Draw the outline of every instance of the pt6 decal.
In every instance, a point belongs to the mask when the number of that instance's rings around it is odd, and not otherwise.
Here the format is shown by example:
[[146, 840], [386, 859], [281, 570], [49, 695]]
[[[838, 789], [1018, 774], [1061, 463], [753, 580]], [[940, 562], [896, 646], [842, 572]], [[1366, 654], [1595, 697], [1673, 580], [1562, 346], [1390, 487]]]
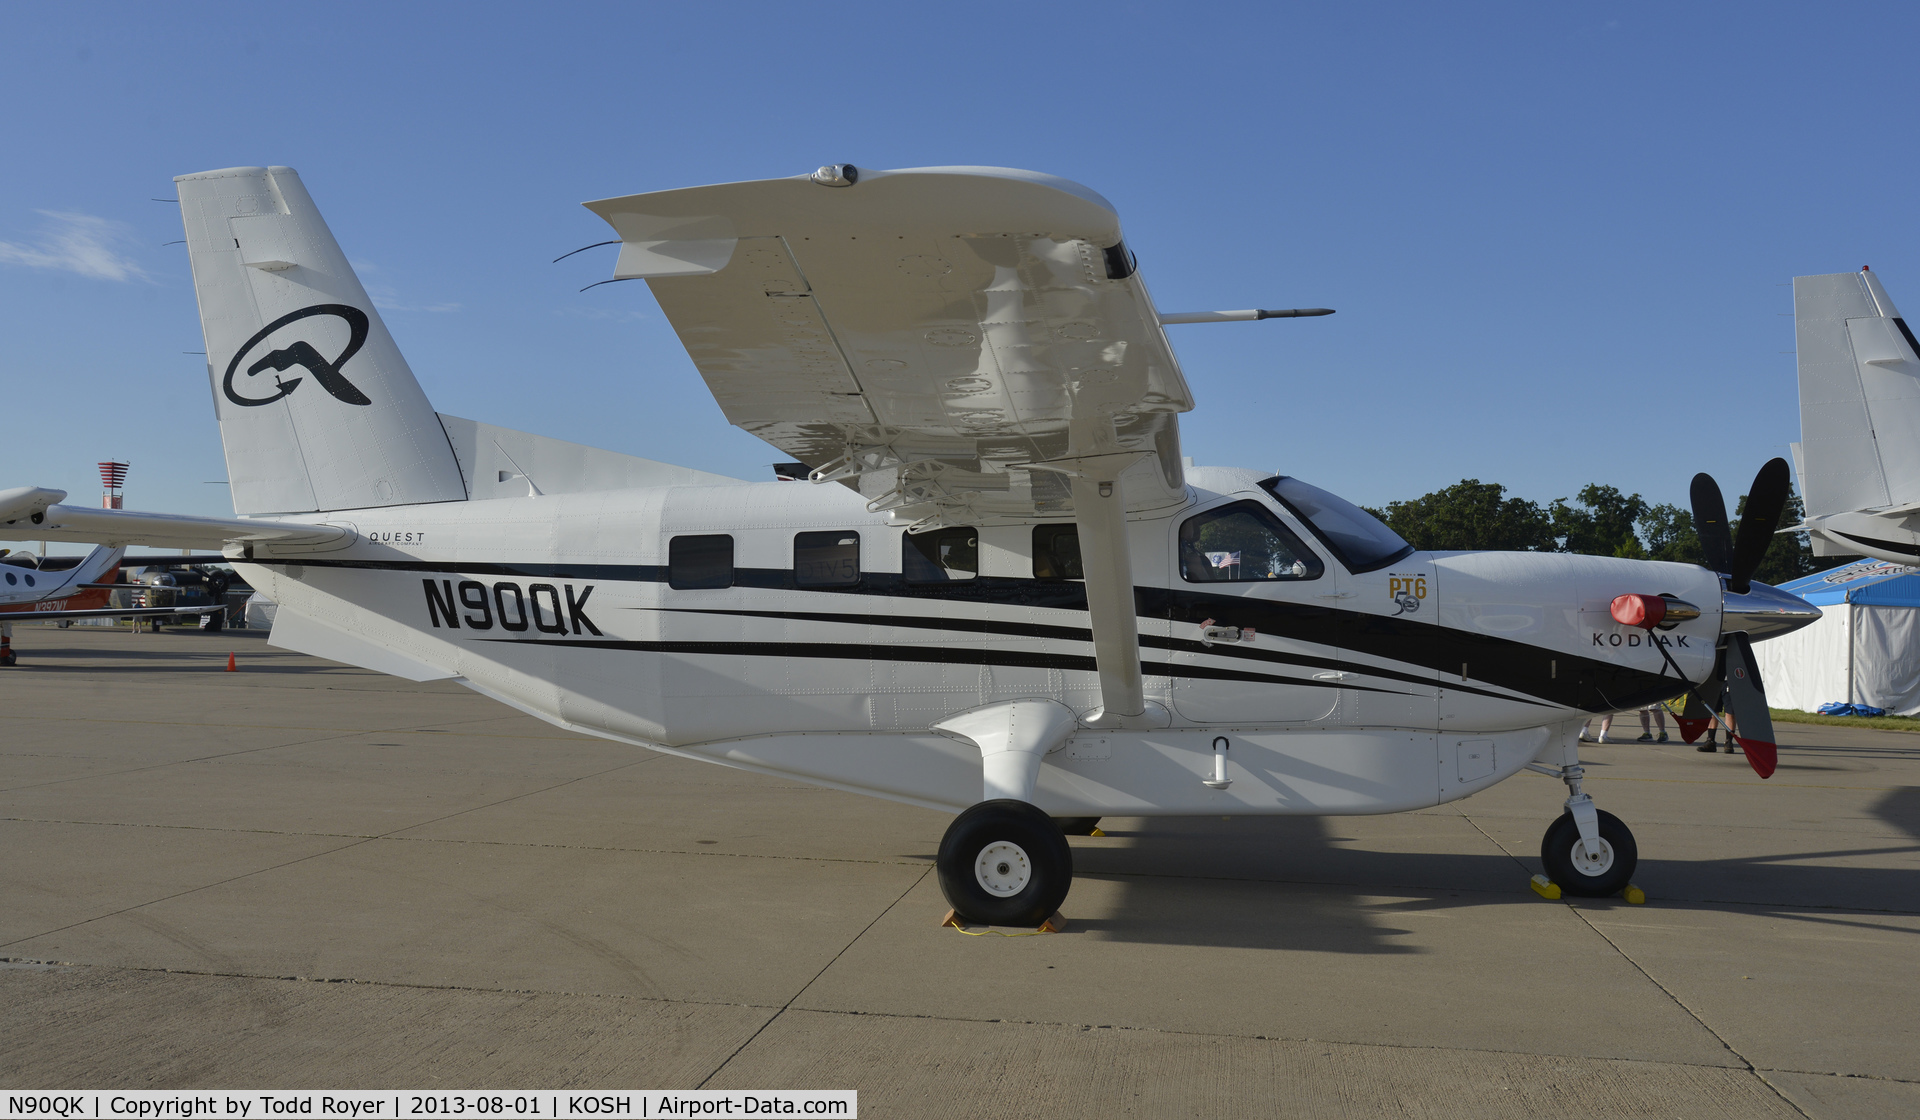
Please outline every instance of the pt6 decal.
[[1418, 612], [1421, 602], [1428, 596], [1428, 583], [1426, 574], [1393, 574], [1389, 573], [1389, 597], [1399, 608], [1394, 612], [1395, 616]]
[[223, 393], [233, 404], [248, 407], [265, 405], [289, 396], [305, 379], [298, 377], [287, 380], [273, 379], [278, 391], [271, 396], [259, 397], [242, 396], [235, 389], [235, 375], [242, 360], [275, 331], [291, 323], [313, 316], [332, 316], [345, 321], [349, 331], [349, 340], [337, 357], [329, 361], [304, 339], [266, 354], [246, 369], [249, 378], [265, 370], [284, 371], [295, 365], [305, 368], [325, 390], [341, 402], [361, 406], [371, 405], [372, 401], [339, 371], [363, 346], [369, 331], [369, 317], [357, 307], [340, 304], [321, 304], [300, 309], [269, 323], [248, 340], [233, 356], [222, 382]]
[[535, 583], [524, 588], [511, 581], [496, 582], [489, 588], [478, 581], [461, 581], [456, 588], [452, 580], [422, 579], [430, 621], [435, 628], [459, 629], [463, 620], [469, 629], [488, 631], [496, 625], [509, 632], [537, 631], [551, 634], [580, 633], [603, 634], [583, 610], [595, 586], [587, 584], [577, 597], [573, 584], [564, 584], [564, 608], [562, 591], [551, 584]]

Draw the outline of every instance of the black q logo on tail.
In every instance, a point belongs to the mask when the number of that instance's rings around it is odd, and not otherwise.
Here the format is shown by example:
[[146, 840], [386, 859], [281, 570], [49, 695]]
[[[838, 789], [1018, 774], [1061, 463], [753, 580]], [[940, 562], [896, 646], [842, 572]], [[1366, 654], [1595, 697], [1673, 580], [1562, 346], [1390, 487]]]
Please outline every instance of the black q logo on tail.
[[314, 316], [333, 316], [345, 321], [349, 329], [349, 341], [336, 358], [329, 362], [306, 340], [298, 340], [284, 348], [272, 351], [248, 367], [246, 373], [251, 377], [265, 370], [284, 371], [296, 365], [308, 370], [318, 383], [335, 398], [345, 403], [362, 406], [370, 405], [372, 401], [341, 373], [341, 369], [363, 346], [369, 331], [368, 315], [356, 307], [339, 304], [321, 304], [297, 310], [266, 325], [235, 353], [224, 376], [222, 387], [225, 397], [237, 405], [249, 407], [268, 404], [290, 395], [305, 378], [275, 379], [278, 392], [271, 396], [255, 398], [241, 396], [235, 391], [234, 379], [243, 358], [277, 329], [299, 320]]

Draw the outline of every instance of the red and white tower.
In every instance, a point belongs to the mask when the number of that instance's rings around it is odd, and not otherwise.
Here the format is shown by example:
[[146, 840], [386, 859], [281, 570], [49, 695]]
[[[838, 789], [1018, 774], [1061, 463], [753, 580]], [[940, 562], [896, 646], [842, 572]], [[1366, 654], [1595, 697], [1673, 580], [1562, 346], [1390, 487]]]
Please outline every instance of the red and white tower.
[[111, 509], [123, 509], [123, 492], [124, 482], [129, 464], [125, 462], [113, 461], [98, 462], [98, 465], [103, 485], [102, 508]]

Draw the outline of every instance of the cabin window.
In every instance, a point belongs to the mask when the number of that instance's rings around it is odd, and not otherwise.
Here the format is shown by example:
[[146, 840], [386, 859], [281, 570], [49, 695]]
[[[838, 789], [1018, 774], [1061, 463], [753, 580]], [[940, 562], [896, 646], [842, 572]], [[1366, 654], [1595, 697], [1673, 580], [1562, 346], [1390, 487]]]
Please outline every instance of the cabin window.
[[1085, 579], [1077, 533], [1077, 525], [1073, 523], [1035, 524], [1033, 531], [1033, 571], [1036, 579]]
[[1188, 519], [1181, 527], [1179, 548], [1181, 575], [1189, 582], [1240, 582], [1318, 579], [1324, 572], [1323, 563], [1260, 502], [1248, 500], [1222, 506]]
[[860, 578], [859, 553], [859, 534], [854, 531], [822, 531], [796, 533], [794, 545], [794, 577], [796, 585], [802, 587], [847, 586], [857, 584]]
[[919, 534], [903, 533], [902, 548], [902, 573], [908, 583], [925, 584], [972, 580], [978, 575], [978, 530], [969, 527], [942, 529]]
[[717, 589], [731, 587], [734, 582], [734, 541], [730, 535], [714, 535], [676, 536], [669, 541], [669, 586], [675, 589]]

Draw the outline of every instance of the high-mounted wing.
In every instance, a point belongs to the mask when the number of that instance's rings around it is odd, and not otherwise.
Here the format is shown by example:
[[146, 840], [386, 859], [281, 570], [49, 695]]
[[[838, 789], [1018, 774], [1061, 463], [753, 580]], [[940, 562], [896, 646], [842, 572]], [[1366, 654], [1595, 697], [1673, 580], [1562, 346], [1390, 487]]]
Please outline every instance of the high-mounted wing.
[[1176, 417], [1193, 402], [1109, 203], [1087, 188], [1056, 177], [999, 168], [951, 167], [885, 171], [838, 168], [807, 176], [665, 191], [589, 203], [623, 238], [615, 278], [645, 278], [729, 420], [813, 469], [814, 479], [842, 481], [917, 528], [1072, 515], [1071, 478], [1086, 475], [1090, 459], [1123, 473], [1127, 505], [1138, 510], [1177, 501], [1184, 493]]

